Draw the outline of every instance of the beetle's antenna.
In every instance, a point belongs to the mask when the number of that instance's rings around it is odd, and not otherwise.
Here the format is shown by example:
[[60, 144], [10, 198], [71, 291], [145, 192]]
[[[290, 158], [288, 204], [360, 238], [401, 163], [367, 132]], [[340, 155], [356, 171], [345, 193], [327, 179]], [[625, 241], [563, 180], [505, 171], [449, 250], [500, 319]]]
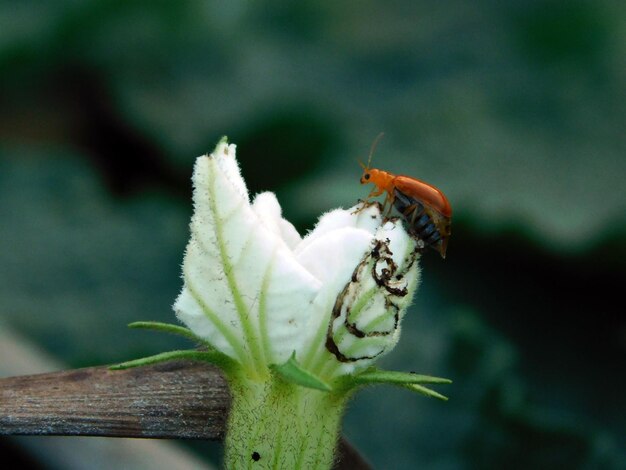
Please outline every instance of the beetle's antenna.
[[384, 132], [380, 132], [373, 142], [370, 151], [368, 159], [367, 168], [368, 170], [370, 167], [370, 165], [372, 157], [376, 149], [378, 144], [384, 135]]

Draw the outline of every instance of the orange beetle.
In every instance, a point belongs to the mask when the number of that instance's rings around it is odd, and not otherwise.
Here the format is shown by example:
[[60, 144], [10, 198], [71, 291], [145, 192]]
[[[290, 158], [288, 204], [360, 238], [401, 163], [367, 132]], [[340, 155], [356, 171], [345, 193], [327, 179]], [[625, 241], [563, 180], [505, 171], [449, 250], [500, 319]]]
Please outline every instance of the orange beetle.
[[385, 205], [389, 203], [395, 207], [403, 216], [409, 225], [409, 233], [417, 239], [419, 248], [430, 247], [439, 252], [441, 256], [445, 258], [448, 241], [451, 234], [451, 224], [452, 208], [447, 198], [442, 191], [431, 185], [415, 178], [403, 175], [395, 175], [389, 172], [369, 167], [372, 154], [382, 133], [373, 144], [369, 157], [367, 166], [359, 162], [364, 171], [360, 180], [361, 184], [373, 183], [375, 186], [366, 199], [386, 193]]

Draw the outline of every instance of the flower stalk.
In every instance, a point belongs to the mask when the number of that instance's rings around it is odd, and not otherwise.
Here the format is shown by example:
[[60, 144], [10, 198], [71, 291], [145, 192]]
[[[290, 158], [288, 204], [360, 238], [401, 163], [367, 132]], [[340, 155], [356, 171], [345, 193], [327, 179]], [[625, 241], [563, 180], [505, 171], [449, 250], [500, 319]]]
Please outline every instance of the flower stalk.
[[332, 466], [336, 444], [339, 436], [340, 422], [349, 394], [323, 391], [307, 388], [287, 381], [275, 376], [268, 380], [260, 382], [254, 382], [246, 379], [230, 381], [233, 401], [229, 417], [228, 430], [225, 441], [225, 467], [229, 469], [268, 468], [313, 469], [328, 469]]

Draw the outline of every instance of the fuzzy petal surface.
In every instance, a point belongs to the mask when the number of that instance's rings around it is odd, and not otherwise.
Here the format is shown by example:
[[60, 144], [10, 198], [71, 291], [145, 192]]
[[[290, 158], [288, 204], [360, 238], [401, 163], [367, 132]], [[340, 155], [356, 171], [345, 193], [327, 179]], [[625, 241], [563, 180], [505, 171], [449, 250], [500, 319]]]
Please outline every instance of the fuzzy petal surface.
[[[297, 345], [306, 323], [305, 310], [293, 306], [312, 302], [322, 284], [299, 263], [282, 236], [277, 233], [275, 223], [279, 214], [261, 218], [250, 204], [245, 183], [241, 177], [235, 157], [235, 146], [221, 142], [210, 156], [200, 157], [196, 162], [193, 179], [194, 189], [194, 213], [191, 224], [191, 238], [187, 248], [183, 264], [184, 287], [174, 306], [178, 318], [222, 352], [245, 364], [286, 360]], [[272, 200], [266, 196], [262, 213], [274, 210]]]

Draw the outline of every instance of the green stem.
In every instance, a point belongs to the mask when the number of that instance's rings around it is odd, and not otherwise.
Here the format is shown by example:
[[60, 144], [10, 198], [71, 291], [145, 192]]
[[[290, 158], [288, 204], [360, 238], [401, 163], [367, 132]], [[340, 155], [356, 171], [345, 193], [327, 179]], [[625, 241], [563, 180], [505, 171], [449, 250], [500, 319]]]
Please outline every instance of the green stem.
[[233, 398], [225, 444], [225, 469], [330, 469], [333, 463], [334, 453], [339, 434], [341, 417], [350, 394], [344, 392], [340, 394], [315, 390], [286, 382], [275, 376], [263, 382], [253, 382], [248, 379], [231, 375], [230, 382]]

